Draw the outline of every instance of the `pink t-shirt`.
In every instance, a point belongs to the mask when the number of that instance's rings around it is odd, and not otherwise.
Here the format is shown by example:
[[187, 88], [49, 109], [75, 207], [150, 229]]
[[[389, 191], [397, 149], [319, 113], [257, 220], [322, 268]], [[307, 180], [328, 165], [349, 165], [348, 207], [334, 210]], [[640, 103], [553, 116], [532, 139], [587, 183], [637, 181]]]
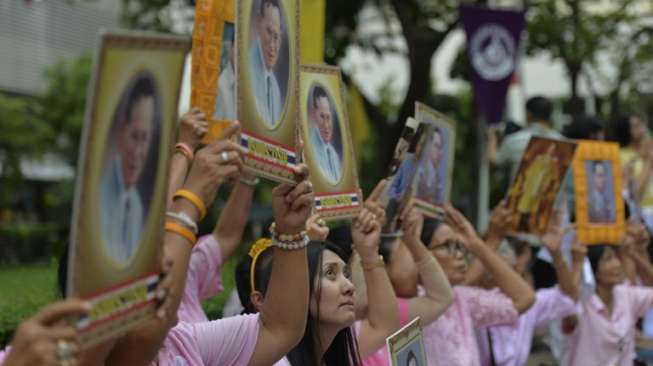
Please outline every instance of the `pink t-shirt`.
[[9, 348], [8, 348], [3, 351], [0, 351], [0, 365], [2, 365], [4, 361], [4, 360], [9, 352]]
[[617, 286], [613, 289], [614, 302], [612, 314], [609, 314], [607, 308], [596, 294], [579, 305], [578, 310], [578, 319], [576, 327], [573, 332], [567, 339], [567, 343], [563, 350], [561, 365], [586, 366], [602, 365], [619, 366], [632, 366], [635, 352], [635, 328], [638, 318], [643, 317], [653, 305], [653, 288], [641, 287], [624, 284]]
[[527, 311], [521, 314], [516, 322], [512, 324], [489, 327], [484, 327], [477, 332], [482, 366], [491, 366], [491, 359], [488, 332], [491, 336], [495, 366], [518, 366], [525, 365], [530, 354], [533, 335], [536, 328], [544, 326], [557, 319], [561, 319], [567, 316], [575, 314], [576, 310], [576, 303], [556, 287], [548, 289], [541, 289], [536, 292], [536, 300], [533, 306]]
[[231, 317], [208, 322], [196, 323], [180, 323], [170, 331], [158, 356], [158, 360], [152, 365], [167, 366], [245, 366], [249, 363], [255, 348], [259, 330], [259, 314], [254, 314]]
[[514, 323], [518, 318], [518, 313], [509, 297], [500, 292], [462, 286], [454, 286], [454, 301], [444, 314], [435, 321], [423, 329], [428, 365], [467, 366], [480, 366], [480, 360], [475, 330], [480, 327]]
[[209, 321], [201, 305], [201, 300], [211, 297], [223, 291], [220, 272], [223, 260], [220, 246], [213, 235], [207, 235], [200, 238], [192, 250], [183, 297], [178, 312], [179, 321], [191, 323]]
[[[386, 366], [390, 365], [390, 357], [387, 346], [384, 346], [378, 350], [374, 353], [362, 360], [362, 366]], [[409, 309], [410, 299], [398, 298], [400, 326], [404, 327], [408, 323], [413, 320], [408, 318], [410, 313]]]

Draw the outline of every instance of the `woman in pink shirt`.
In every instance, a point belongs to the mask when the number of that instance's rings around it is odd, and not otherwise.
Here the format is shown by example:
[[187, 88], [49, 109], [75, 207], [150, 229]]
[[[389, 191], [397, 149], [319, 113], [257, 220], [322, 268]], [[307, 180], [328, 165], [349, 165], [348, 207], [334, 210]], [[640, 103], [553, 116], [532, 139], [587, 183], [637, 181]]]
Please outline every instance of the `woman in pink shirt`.
[[624, 261], [633, 260], [637, 266], [642, 279], [651, 278], [653, 270], [646, 251], [642, 252], [624, 250], [618, 254], [615, 246], [605, 245], [593, 245], [588, 247], [588, 255], [596, 282], [596, 292], [588, 299], [583, 301], [579, 307], [577, 316], [566, 322], [570, 332], [566, 345], [563, 349], [561, 365], [576, 366], [610, 365], [621, 366], [632, 365], [635, 354], [635, 340], [636, 322], [653, 307], [653, 288], [637, 286], [633, 286], [626, 282], [626, 275]]
[[[310, 244], [308, 249], [311, 292], [308, 320], [303, 339], [278, 365], [325, 365], [332, 366], [361, 365], [360, 356], [369, 355], [385, 343], [385, 338], [399, 328], [397, 306], [394, 296], [387, 296], [393, 293], [390, 282], [385, 272], [383, 261], [378, 254], [380, 226], [376, 216], [366, 207], [353, 223], [352, 236], [354, 248], [360, 256], [371, 305], [367, 319], [354, 324], [355, 319], [354, 302], [354, 287], [350, 279], [350, 269], [347, 263], [347, 255], [341, 247], [328, 241], [323, 244], [315, 242]], [[247, 311], [257, 311], [260, 307], [260, 300], [266, 297], [270, 261], [259, 255], [254, 266], [254, 279], [239, 275], [238, 285], [240, 296]], [[254, 289], [250, 290], [253, 282]]]

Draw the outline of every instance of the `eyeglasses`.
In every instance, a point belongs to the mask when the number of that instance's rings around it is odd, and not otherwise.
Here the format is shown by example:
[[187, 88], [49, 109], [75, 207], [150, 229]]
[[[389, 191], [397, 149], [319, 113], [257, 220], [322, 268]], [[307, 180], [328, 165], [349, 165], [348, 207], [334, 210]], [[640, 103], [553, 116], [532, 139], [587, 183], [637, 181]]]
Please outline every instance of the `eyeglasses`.
[[466, 249], [464, 245], [458, 241], [453, 240], [449, 240], [444, 243], [428, 248], [431, 250], [436, 250], [441, 252], [445, 252], [445, 250], [448, 255], [452, 256], [456, 254], [456, 252], [464, 254], [466, 253]]

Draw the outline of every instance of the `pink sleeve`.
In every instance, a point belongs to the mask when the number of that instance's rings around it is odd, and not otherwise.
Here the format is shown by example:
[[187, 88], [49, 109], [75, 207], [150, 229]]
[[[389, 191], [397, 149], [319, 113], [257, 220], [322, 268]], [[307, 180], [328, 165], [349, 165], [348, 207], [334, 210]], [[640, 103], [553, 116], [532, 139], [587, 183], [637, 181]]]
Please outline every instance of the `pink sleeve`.
[[557, 286], [549, 289], [543, 289], [536, 291], [536, 300], [533, 306], [526, 313], [533, 313], [536, 327], [544, 326], [557, 319], [561, 319], [576, 313], [577, 305], [570, 297], [560, 291], [560, 290]]
[[255, 349], [259, 331], [258, 314], [252, 314], [221, 319], [214, 321], [198, 323], [181, 323], [171, 330], [158, 357], [159, 366], [193, 365], [218, 366], [239, 366], [248, 364]]
[[220, 270], [222, 263], [221, 249], [213, 235], [207, 235], [200, 238], [192, 250], [183, 297], [178, 313], [179, 320], [183, 322], [197, 322], [208, 321], [201, 304], [201, 300], [215, 295], [223, 290], [221, 279]]
[[462, 302], [467, 306], [475, 328], [513, 323], [517, 320], [519, 315], [510, 298], [499, 291], [460, 286], [456, 286], [456, 296], [459, 296]]
[[630, 308], [634, 315], [638, 318], [645, 316], [648, 312], [653, 306], [653, 288], [648, 287], [632, 286], [626, 285], [622, 285], [617, 287], [618, 291], [626, 291], [629, 296], [622, 296], [622, 298], [628, 298], [630, 302]]
[[9, 351], [9, 348], [8, 348], [4, 350], [0, 350], [0, 365], [2, 365]]

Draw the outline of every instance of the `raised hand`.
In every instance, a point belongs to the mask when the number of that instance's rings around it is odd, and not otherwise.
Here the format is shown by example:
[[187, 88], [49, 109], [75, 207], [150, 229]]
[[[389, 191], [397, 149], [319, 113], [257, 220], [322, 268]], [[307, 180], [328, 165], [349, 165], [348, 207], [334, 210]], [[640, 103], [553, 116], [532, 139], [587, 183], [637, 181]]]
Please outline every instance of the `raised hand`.
[[[364, 207], [368, 208], [376, 217], [382, 227], [386, 224], [386, 220], [385, 207], [378, 201], [381, 195], [385, 188], [387, 181], [386, 179], [382, 179], [376, 186], [372, 192], [366, 200], [365, 199]], [[361, 197], [363, 196], [361, 191]]]
[[484, 245], [483, 241], [481, 240], [476, 231], [469, 221], [458, 211], [453, 206], [449, 204], [445, 208], [446, 220], [455, 232], [456, 231], [461, 237], [462, 243], [466, 248], [472, 252], [474, 252], [478, 245]]
[[401, 218], [403, 235], [403, 240], [406, 245], [410, 247], [418, 245], [423, 245], [421, 241], [421, 235], [424, 219], [423, 215], [418, 209], [411, 205], [405, 211]]
[[488, 232], [488, 239], [502, 240], [506, 235], [510, 227], [512, 219], [512, 213], [509, 208], [506, 200], [502, 200], [493, 210], [490, 215], [489, 221]]
[[353, 220], [352, 227], [352, 234], [353, 246], [361, 258], [362, 261], [373, 262], [377, 260], [379, 255], [378, 250], [380, 240], [381, 226], [375, 214], [369, 208], [363, 208], [357, 217]]
[[245, 152], [244, 149], [229, 139], [237, 133], [240, 127], [239, 123], [234, 123], [226, 129], [223, 137], [213, 142], [197, 152], [183, 188], [190, 190], [199, 196], [205, 204], [212, 202], [219, 186], [223, 183], [239, 176], [243, 165], [242, 156]]
[[303, 164], [298, 166], [295, 172], [298, 183], [294, 184], [282, 184], [273, 189], [272, 194], [272, 206], [277, 232], [281, 234], [297, 234], [305, 230], [307, 222], [311, 214], [314, 204], [314, 195], [312, 185], [308, 179], [308, 167]]
[[11, 349], [3, 364], [5, 366], [58, 365], [76, 365], [79, 348], [75, 324], [68, 321], [89, 313], [91, 309], [90, 304], [77, 300], [69, 300], [56, 303], [50, 305], [29, 319], [20, 324], [10, 345]]
[[309, 217], [306, 226], [307, 235], [311, 241], [324, 241], [327, 239], [329, 232], [329, 228], [326, 224], [323, 219], [321, 219], [319, 214], [315, 213]]
[[184, 114], [181, 118], [177, 142], [186, 144], [190, 149], [194, 150], [204, 136], [208, 131], [208, 122], [206, 117], [203, 112], [201, 112], [199, 108], [192, 108], [191, 110]]
[[570, 228], [563, 228], [561, 225], [561, 214], [558, 210], [554, 215], [550, 221], [547, 229], [541, 239], [544, 246], [552, 253], [559, 253], [561, 248], [562, 241], [565, 234]]

